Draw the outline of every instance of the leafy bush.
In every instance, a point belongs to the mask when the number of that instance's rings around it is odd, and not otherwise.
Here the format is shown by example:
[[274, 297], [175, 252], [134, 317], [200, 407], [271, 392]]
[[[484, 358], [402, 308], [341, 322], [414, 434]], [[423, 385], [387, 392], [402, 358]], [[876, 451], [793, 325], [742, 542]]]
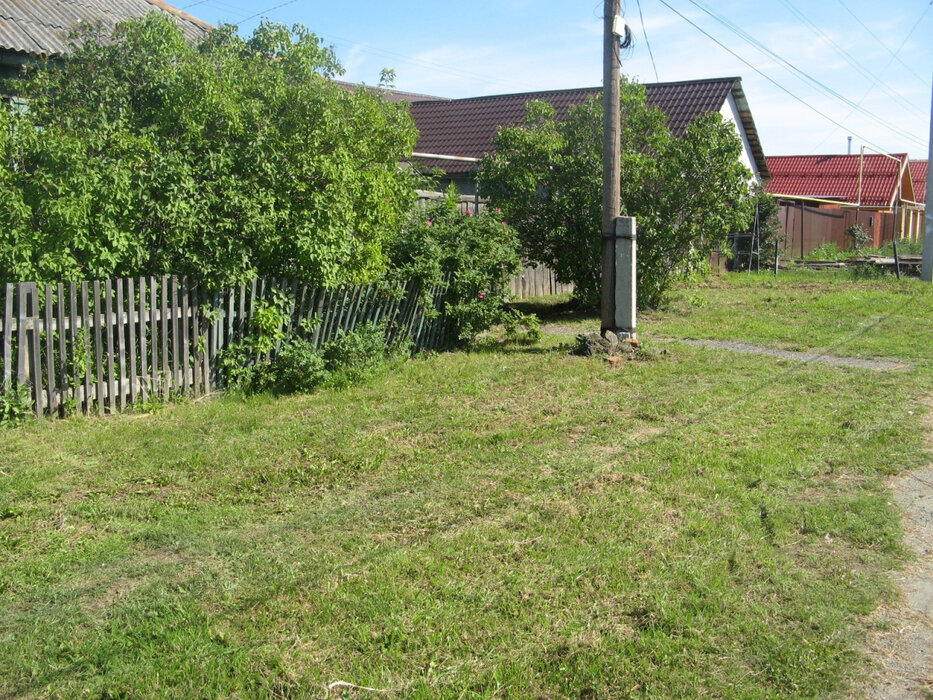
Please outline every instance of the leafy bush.
[[0, 427], [12, 427], [23, 423], [32, 414], [33, 406], [31, 393], [29, 385], [16, 384], [6, 393], [0, 393]]
[[535, 322], [509, 306], [509, 279], [523, 269], [518, 251], [519, 243], [515, 230], [508, 225], [499, 209], [486, 210], [475, 216], [470, 212], [461, 213], [455, 188], [451, 187], [444, 199], [413, 213], [391, 251], [393, 274], [398, 280], [412, 280], [421, 285], [424, 304], [430, 305], [430, 289], [439, 285], [444, 287], [443, 310], [451, 322], [453, 339], [466, 342], [494, 325], [505, 323], [513, 327], [530, 326]]
[[[742, 145], [733, 127], [718, 114], [706, 113], [690, 125], [682, 138], [674, 138], [661, 111], [648, 105], [643, 86], [623, 81], [621, 88], [621, 214], [637, 217], [638, 245], [638, 305], [651, 307], [660, 304], [675, 281], [708, 269], [709, 254], [730, 234], [747, 229], [755, 210], [748, 186], [749, 174], [740, 161]], [[555, 110], [545, 102], [528, 103], [524, 124], [500, 129], [495, 138], [495, 153], [485, 156], [479, 176], [480, 192], [507, 214], [509, 222], [519, 231], [525, 258], [551, 266], [560, 282], [573, 282], [577, 299], [586, 306], [598, 306], [601, 286], [602, 99], [595, 98], [570, 110], [566, 119], [558, 119]]]
[[281, 343], [280, 349], [269, 360], [256, 349], [268, 343], [269, 336], [262, 329], [226, 350], [221, 360], [230, 390], [246, 394], [268, 392], [279, 395], [311, 392], [324, 385], [343, 386], [360, 382], [369, 378], [394, 357], [408, 357], [407, 339], [387, 347], [387, 327], [383, 322], [359, 327], [351, 331], [340, 330], [334, 339], [324, 344], [320, 350], [316, 350], [302, 328], [297, 329]]
[[308, 30], [264, 22], [246, 39], [230, 26], [219, 27], [196, 45], [189, 44], [172, 21], [155, 12], [141, 20], [119, 24], [113, 38], [91, 36], [64, 61], [38, 65], [6, 90], [29, 98], [30, 109], [22, 115], [0, 108], [0, 280], [57, 281], [168, 273], [196, 274], [214, 289], [265, 275], [289, 276], [328, 286], [374, 279], [385, 270], [384, 246], [415, 198], [412, 176], [397, 164], [410, 156], [417, 135], [406, 106], [384, 100], [377, 90], [348, 90], [333, 80], [342, 70], [333, 52]]
[[298, 338], [293, 338], [284, 344], [273, 360], [259, 369], [255, 375], [256, 391], [267, 391], [277, 394], [310, 393], [325, 383], [330, 376], [324, 359], [320, 353], [315, 351], [313, 345], [309, 341]]
[[871, 245], [873, 241], [872, 235], [864, 229], [864, 228], [859, 222], [848, 227], [845, 233], [852, 241], [851, 247], [856, 250], [860, 250]]
[[323, 365], [331, 375], [328, 383], [337, 386], [357, 383], [369, 378], [381, 367], [385, 365], [390, 355], [401, 354], [399, 348], [388, 349], [386, 343], [386, 328], [384, 324], [372, 324], [349, 331], [340, 330], [334, 339], [325, 344], [322, 350]]

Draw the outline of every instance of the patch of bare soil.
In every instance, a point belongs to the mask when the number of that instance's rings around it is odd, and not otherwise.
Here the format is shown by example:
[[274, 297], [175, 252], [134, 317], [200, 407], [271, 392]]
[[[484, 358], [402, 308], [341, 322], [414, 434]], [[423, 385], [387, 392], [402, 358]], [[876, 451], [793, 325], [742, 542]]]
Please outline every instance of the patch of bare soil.
[[748, 354], [766, 355], [788, 360], [808, 363], [815, 362], [826, 364], [833, 366], [853, 367], [878, 371], [905, 370], [912, 369], [911, 365], [895, 359], [869, 359], [835, 356], [817, 352], [807, 352], [784, 350], [733, 341], [656, 338], [654, 340], [679, 342], [689, 345], [717, 349], [721, 349]]
[[[896, 605], [882, 607], [875, 615], [877, 631], [869, 639], [869, 653], [877, 664], [876, 670], [864, 686], [856, 690], [855, 696], [882, 700], [933, 699], [933, 463], [922, 469], [902, 474], [892, 480], [890, 485], [894, 498], [902, 510], [905, 542], [915, 555], [915, 560], [895, 577], [903, 595]], [[929, 433], [926, 445], [933, 450], [933, 410], [926, 418]], [[927, 404], [933, 409], [933, 396]]]

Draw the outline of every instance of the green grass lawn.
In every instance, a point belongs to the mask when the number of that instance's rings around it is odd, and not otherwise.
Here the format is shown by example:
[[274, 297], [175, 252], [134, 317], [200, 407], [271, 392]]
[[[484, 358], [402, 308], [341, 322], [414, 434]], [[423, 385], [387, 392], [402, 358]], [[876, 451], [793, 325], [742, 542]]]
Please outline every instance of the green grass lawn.
[[[933, 294], [916, 282], [855, 282], [840, 276], [769, 277], [735, 275], [680, 293], [670, 309], [644, 315], [640, 331], [657, 358], [618, 366], [566, 354], [575, 332], [597, 322], [555, 310], [537, 347], [508, 346], [490, 339], [474, 351], [418, 358], [363, 385], [293, 398], [232, 398], [170, 406], [154, 415], [46, 422], [3, 432], [0, 474], [0, 697], [328, 697], [327, 684], [342, 680], [408, 698], [586, 698], [706, 696], [773, 697], [840, 695], [868, 665], [860, 650], [872, 610], [895, 593], [888, 574], [905, 560], [896, 512], [882, 484], [886, 476], [924, 463], [923, 403], [933, 388], [931, 329]], [[791, 348], [833, 348], [833, 354], [896, 357], [916, 366], [911, 371], [885, 372], [833, 367], [692, 347], [656, 338], [727, 338]], [[363, 690], [345, 697], [377, 697]]]

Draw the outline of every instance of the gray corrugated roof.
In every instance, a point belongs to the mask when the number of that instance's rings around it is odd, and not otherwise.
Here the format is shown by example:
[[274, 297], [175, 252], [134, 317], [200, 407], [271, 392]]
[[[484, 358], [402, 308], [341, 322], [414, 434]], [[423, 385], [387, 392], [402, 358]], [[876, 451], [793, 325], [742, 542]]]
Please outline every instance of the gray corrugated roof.
[[100, 25], [107, 36], [118, 22], [142, 17], [155, 10], [164, 12], [174, 18], [185, 36], [193, 40], [200, 38], [211, 28], [209, 24], [159, 0], [0, 0], [0, 49], [36, 56], [53, 56], [66, 54], [70, 49], [69, 33], [78, 24], [83, 22]]

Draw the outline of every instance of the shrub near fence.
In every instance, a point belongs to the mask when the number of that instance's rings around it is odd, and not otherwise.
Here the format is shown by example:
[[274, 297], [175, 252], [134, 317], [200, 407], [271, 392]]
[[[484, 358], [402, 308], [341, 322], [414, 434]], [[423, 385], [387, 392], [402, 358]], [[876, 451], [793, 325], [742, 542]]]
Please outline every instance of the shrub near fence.
[[[38, 418], [77, 412], [105, 414], [121, 411], [139, 402], [168, 399], [177, 396], [201, 396], [226, 385], [217, 360], [224, 349], [252, 334], [255, 311], [273, 302], [273, 295], [286, 300], [290, 309], [281, 330], [289, 332], [301, 324], [312, 325], [311, 340], [317, 349], [342, 330], [351, 330], [360, 324], [385, 322], [390, 343], [409, 334], [414, 350], [442, 348], [447, 341], [447, 321], [440, 312], [442, 291], [439, 286], [430, 293], [436, 315], [423, 306], [423, 297], [411, 282], [393, 290], [378, 284], [332, 289], [314, 288], [291, 279], [262, 279], [217, 293], [210, 293], [195, 279], [164, 276], [49, 285], [30, 283], [6, 284], [0, 287], [0, 396], [9, 402], [21, 397]], [[251, 362], [268, 359], [275, 353], [274, 349], [264, 357], [251, 357]]]

